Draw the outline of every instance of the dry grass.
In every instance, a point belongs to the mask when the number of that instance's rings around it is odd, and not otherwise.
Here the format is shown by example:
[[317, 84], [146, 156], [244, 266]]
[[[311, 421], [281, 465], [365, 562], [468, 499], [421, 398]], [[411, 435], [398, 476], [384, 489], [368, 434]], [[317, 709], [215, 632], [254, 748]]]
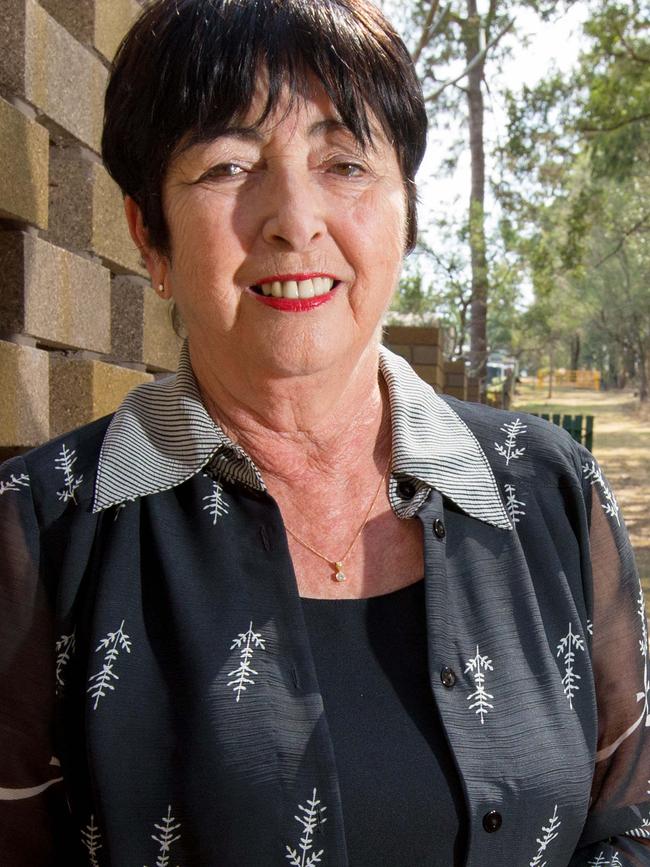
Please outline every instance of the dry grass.
[[639, 569], [646, 593], [646, 599], [650, 598], [650, 510], [648, 506], [648, 493], [650, 489], [650, 406], [642, 407], [630, 391], [599, 392], [588, 390], [555, 389], [553, 399], [546, 399], [546, 391], [536, 390], [532, 382], [524, 382], [519, 388], [514, 404], [516, 408], [530, 412], [594, 415], [594, 454], [605, 470], [621, 506], [635, 551]]

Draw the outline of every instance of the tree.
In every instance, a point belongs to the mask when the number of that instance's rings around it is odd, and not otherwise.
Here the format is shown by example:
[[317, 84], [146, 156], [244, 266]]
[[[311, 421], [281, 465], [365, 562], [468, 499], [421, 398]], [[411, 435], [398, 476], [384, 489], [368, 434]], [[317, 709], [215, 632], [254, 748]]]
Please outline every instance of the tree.
[[470, 256], [471, 299], [469, 328], [470, 336], [470, 364], [472, 373], [483, 384], [487, 358], [487, 312], [490, 293], [490, 276], [485, 206], [486, 192], [486, 156], [484, 136], [486, 69], [492, 65], [498, 66], [504, 55], [503, 38], [513, 30], [517, 8], [532, 8], [543, 17], [549, 17], [559, 6], [568, 7], [575, 0], [488, 0], [482, 10], [477, 0], [415, 0], [401, 16], [402, 29], [409, 34], [411, 52], [422, 81], [427, 103], [433, 117], [439, 118], [441, 112], [464, 120], [471, 163], [471, 178], [467, 225], [467, 238]]

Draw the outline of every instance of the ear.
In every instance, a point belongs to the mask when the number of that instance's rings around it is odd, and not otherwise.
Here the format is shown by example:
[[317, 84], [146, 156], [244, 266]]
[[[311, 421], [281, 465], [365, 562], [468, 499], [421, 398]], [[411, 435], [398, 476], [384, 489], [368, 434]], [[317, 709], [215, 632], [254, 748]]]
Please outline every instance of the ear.
[[163, 297], [167, 297], [168, 293], [166, 289], [162, 292], [158, 291], [160, 286], [165, 287], [168, 265], [167, 259], [156, 249], [152, 245], [149, 238], [149, 233], [143, 219], [142, 211], [134, 199], [127, 195], [124, 199], [124, 208], [130, 234], [142, 257], [149, 273], [154, 287]]

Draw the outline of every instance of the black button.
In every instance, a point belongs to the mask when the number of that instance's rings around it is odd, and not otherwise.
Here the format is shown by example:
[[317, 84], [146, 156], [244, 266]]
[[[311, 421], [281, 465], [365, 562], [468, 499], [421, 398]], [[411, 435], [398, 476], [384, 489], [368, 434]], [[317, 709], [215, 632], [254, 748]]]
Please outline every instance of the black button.
[[442, 684], [447, 688], [451, 688], [455, 685], [456, 681], [456, 676], [454, 671], [450, 667], [446, 666], [441, 669], [440, 677]]
[[412, 481], [406, 480], [401, 480], [397, 485], [397, 493], [402, 499], [409, 500], [413, 498], [416, 492], [415, 486]]
[[493, 833], [499, 830], [502, 824], [502, 816], [497, 810], [492, 810], [484, 815], [482, 822], [484, 830], [488, 833]]
[[443, 539], [445, 537], [446, 533], [445, 525], [441, 519], [438, 518], [433, 521], [433, 532], [439, 539]]

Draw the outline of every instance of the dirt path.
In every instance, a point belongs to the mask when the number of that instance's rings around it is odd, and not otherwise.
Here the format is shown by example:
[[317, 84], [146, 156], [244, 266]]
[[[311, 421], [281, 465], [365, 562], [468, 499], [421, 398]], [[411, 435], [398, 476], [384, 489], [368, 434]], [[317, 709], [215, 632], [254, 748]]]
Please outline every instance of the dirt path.
[[514, 407], [529, 412], [552, 412], [592, 414], [595, 418], [593, 452], [605, 471], [621, 506], [635, 551], [637, 562], [648, 602], [650, 595], [650, 407], [640, 408], [638, 401], [631, 392], [600, 392], [584, 390], [557, 390], [551, 400], [546, 400], [545, 391], [536, 391], [532, 383], [523, 383], [518, 389]]

